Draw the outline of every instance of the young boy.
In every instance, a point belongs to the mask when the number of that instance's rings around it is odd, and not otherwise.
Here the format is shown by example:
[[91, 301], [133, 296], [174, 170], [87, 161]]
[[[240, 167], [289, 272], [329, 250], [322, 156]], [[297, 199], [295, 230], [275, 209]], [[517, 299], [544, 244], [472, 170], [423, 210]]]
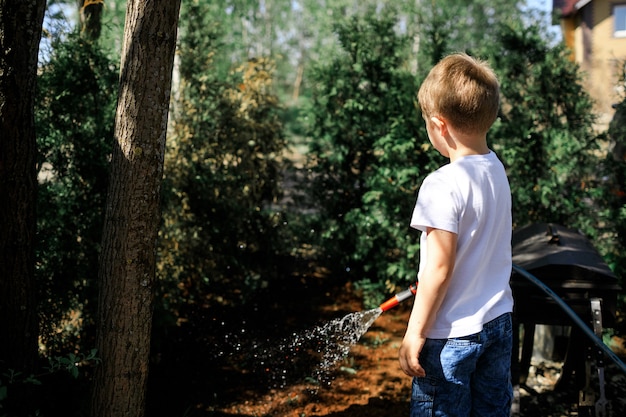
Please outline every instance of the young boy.
[[403, 371], [413, 378], [410, 416], [442, 416], [509, 417], [512, 397], [510, 370], [512, 345], [511, 315], [513, 300], [509, 282], [512, 264], [511, 253], [511, 201], [509, 184], [502, 164], [487, 145], [486, 134], [498, 115], [499, 103], [499, 83], [494, 73], [487, 64], [463, 54], [454, 54], [444, 58], [432, 69], [419, 90], [418, 98], [430, 142], [450, 163], [427, 176], [420, 189], [410, 225], [422, 232], [418, 278], [419, 282], [413, 308], [399, 353], [400, 364]]

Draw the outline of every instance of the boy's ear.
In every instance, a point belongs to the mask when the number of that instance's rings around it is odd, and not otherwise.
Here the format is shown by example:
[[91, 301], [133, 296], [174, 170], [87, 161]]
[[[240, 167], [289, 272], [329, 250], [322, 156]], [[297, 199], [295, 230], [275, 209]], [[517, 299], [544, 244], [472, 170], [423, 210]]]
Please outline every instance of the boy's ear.
[[442, 135], [445, 135], [447, 131], [447, 124], [445, 120], [438, 116], [431, 116], [430, 118], [431, 122], [435, 125]]

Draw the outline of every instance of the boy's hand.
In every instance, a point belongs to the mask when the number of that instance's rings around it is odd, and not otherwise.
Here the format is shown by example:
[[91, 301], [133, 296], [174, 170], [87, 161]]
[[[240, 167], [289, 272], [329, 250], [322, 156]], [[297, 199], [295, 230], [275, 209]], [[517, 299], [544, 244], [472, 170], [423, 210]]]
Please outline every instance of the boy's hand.
[[416, 377], [424, 377], [426, 374], [419, 361], [419, 355], [425, 343], [426, 339], [422, 337], [410, 335], [406, 334], [404, 338], [399, 350], [399, 359], [401, 368], [406, 375]]

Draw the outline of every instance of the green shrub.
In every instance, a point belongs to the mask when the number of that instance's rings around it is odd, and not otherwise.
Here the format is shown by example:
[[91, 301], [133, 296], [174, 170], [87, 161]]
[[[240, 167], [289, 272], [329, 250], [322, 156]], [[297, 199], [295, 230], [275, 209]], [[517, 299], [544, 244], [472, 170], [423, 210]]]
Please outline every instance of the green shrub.
[[366, 280], [369, 286], [377, 283], [382, 290], [386, 282], [403, 284], [415, 279], [418, 243], [417, 234], [409, 229], [408, 225], [419, 184], [424, 175], [434, 169], [441, 160], [430, 147], [414, 102], [417, 82], [406, 66], [406, 47], [408, 39], [395, 32], [396, 18], [393, 11], [386, 10], [379, 14], [371, 12], [362, 19], [354, 17], [335, 27], [343, 53], [315, 69], [312, 75], [312, 103], [307, 115], [310, 122], [309, 164], [311, 171], [311, 194], [320, 219], [317, 225], [322, 260], [332, 266], [336, 276], [344, 276], [352, 280]]
[[160, 235], [158, 274], [162, 279], [161, 299], [177, 313], [183, 305], [237, 301], [256, 288], [265, 285], [276, 267], [276, 236], [284, 221], [283, 216], [274, 206], [281, 196], [280, 183], [283, 167], [282, 153], [285, 147], [279, 115], [279, 104], [272, 90], [273, 63], [267, 59], [253, 59], [232, 71], [229, 77], [222, 77], [215, 68], [213, 58], [219, 51], [219, 30], [208, 21], [201, 5], [190, 5], [186, 13], [192, 13], [195, 18], [181, 20], [189, 23], [182, 32], [180, 51], [180, 80], [173, 109], [172, 134], [168, 140], [165, 163], [163, 224]]
[[563, 45], [549, 46], [538, 26], [500, 25], [499, 38], [501, 48], [489, 54], [501, 81], [502, 99], [501, 119], [490, 133], [495, 146], [506, 165], [513, 195], [513, 219], [515, 225], [521, 226], [534, 222], [552, 222], [572, 227], [580, 227], [592, 237], [597, 235], [593, 204], [594, 185], [598, 172], [599, 160], [596, 153], [599, 148], [598, 136], [594, 130], [595, 117], [592, 110], [592, 102], [582, 83], [582, 74], [577, 66], [568, 59], [569, 53]]
[[116, 66], [106, 58], [95, 45], [75, 34], [53, 40], [49, 61], [40, 67], [36, 108], [39, 154], [38, 229], [36, 274], [40, 287], [41, 339], [49, 353], [72, 351], [84, 343], [89, 344], [89, 332], [79, 335], [83, 328], [92, 322], [95, 305], [98, 258], [108, 178], [108, 163], [112, 147], [118, 74]]

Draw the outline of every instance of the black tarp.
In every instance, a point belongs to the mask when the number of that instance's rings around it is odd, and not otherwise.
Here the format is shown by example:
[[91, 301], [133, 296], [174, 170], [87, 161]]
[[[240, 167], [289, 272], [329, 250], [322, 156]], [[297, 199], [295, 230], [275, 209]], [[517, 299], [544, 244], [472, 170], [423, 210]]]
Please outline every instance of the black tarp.
[[606, 286], [615, 289], [619, 289], [617, 278], [588, 239], [582, 234], [577, 231], [563, 226], [543, 223], [536, 223], [513, 231], [512, 241], [513, 263], [530, 272], [543, 281], [562, 281], [562, 285], [578, 285], [584, 287]]
[[[586, 316], [589, 311], [589, 299], [598, 297], [603, 299], [603, 313], [607, 322], [612, 322], [615, 317], [617, 294], [621, 289], [617, 278], [588, 239], [576, 230], [559, 225], [544, 223], [536, 223], [514, 230], [512, 239], [513, 263], [531, 273], [554, 291], [582, 316]], [[554, 308], [554, 303], [546, 298], [544, 294], [519, 274], [513, 273], [511, 281], [516, 304], [516, 311], [520, 320], [538, 323], [558, 324], [568, 321], [561, 312]]]

